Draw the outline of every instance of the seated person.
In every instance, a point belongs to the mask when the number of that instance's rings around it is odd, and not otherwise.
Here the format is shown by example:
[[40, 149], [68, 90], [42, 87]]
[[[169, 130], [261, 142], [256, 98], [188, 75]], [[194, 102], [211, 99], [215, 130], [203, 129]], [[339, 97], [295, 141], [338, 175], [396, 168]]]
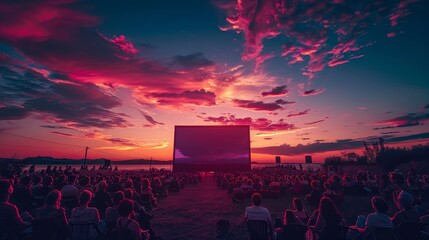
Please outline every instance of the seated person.
[[104, 222], [100, 222], [99, 212], [98, 212], [97, 208], [93, 207], [87, 207], [92, 198], [92, 193], [88, 190], [83, 190], [80, 195], [79, 202], [80, 202], [80, 206], [73, 209], [71, 215], [70, 224], [77, 225], [72, 228], [79, 228], [75, 232], [73, 229], [71, 239], [81, 239], [80, 232], [81, 234], [80, 228], [85, 227], [81, 224], [89, 224], [93, 223], [95, 225], [89, 226], [89, 231], [84, 231], [88, 234], [85, 239], [96, 239], [99, 237], [100, 233], [104, 231]]
[[111, 223], [116, 223], [117, 219], [120, 217], [119, 214], [118, 210], [120, 202], [125, 198], [124, 196], [124, 192], [120, 191], [118, 191], [114, 193], [112, 197], [113, 207], [108, 207], [106, 210], [105, 216], [105, 220], [108, 224]]
[[[309, 219], [309, 215], [307, 211], [303, 208], [303, 205], [301, 199], [297, 198], [294, 198], [293, 201], [293, 207], [294, 209], [292, 211], [297, 218], [305, 225], [306, 225]], [[286, 222], [286, 211], [284, 217], [284, 222]]]
[[3, 239], [9, 239], [7, 238], [13, 239], [13, 237], [19, 238], [19, 237], [24, 229], [29, 227], [29, 224], [24, 222], [18, 212], [18, 208], [14, 205], [9, 203], [9, 198], [13, 191], [13, 187], [10, 182], [5, 180], [1, 180], [0, 183], [0, 238]]
[[280, 182], [277, 180], [278, 179], [273, 177], [269, 180], [271, 180], [271, 183], [269, 185], [269, 189], [272, 191], [280, 191]]
[[45, 199], [44, 207], [36, 209], [34, 213], [34, 219], [40, 221], [49, 221], [56, 224], [57, 232], [61, 234], [62, 236], [57, 235], [57, 239], [65, 239], [68, 235], [69, 230], [65, 212], [65, 208], [60, 207], [61, 196], [61, 192], [57, 190], [52, 190]]
[[395, 226], [399, 226], [401, 223], [406, 222], [410, 223], [419, 222], [419, 216], [413, 207], [414, 199], [414, 198], [411, 194], [404, 190], [401, 190], [397, 198], [397, 199], [396, 203], [400, 210], [399, 211], [395, 213], [391, 220], [392, 220]]
[[242, 189], [245, 191], [248, 191], [253, 189], [253, 181], [250, 179], [248, 179], [248, 180], [242, 183], [240, 187]]
[[107, 207], [111, 206], [111, 195], [106, 190], [108, 185], [107, 185], [106, 181], [102, 180], [104, 181], [99, 182], [98, 187], [98, 191], [95, 192], [95, 195], [93, 199], [92, 200], [92, 205], [97, 208], [99, 213], [100, 213], [100, 218], [104, 219], [102, 218], [106, 217], [104, 215], [106, 211]]
[[302, 190], [302, 187], [300, 179], [297, 177], [295, 177], [292, 181], [292, 186], [289, 191], [290, 191], [291, 194], [301, 194]]
[[[327, 197], [320, 198], [319, 206], [318, 210], [316, 210], [311, 218], [316, 218], [315, 223], [310, 226], [315, 232], [319, 234], [320, 237], [324, 239], [328, 239], [333, 236], [330, 234], [341, 234], [337, 232], [334, 233], [329, 230], [338, 226], [344, 226], [346, 225], [344, 220], [340, 213], [339, 213], [335, 204], [331, 199]], [[317, 213], [317, 217], [315, 216]]]
[[336, 194], [331, 188], [331, 187], [330, 183], [326, 182], [323, 184], [325, 191], [324, 190], [323, 195], [324, 197], [328, 197], [334, 200], [334, 199], [336, 195]]
[[418, 239], [420, 230], [416, 228], [421, 228], [419, 221], [420, 221], [419, 216], [413, 207], [414, 202], [415, 198], [408, 192], [404, 190], [401, 190], [398, 196], [395, 200], [396, 204], [398, 205], [400, 210], [395, 214], [392, 218], [394, 225], [399, 227], [399, 234], [402, 239]]
[[421, 198], [421, 200], [419, 205], [415, 206], [415, 209], [418, 215], [421, 216], [428, 214], [429, 214], [429, 190], [427, 189], [422, 193]]
[[341, 179], [338, 175], [336, 175], [332, 177], [331, 188], [333, 191], [338, 192], [342, 192], [343, 190]]
[[262, 198], [261, 194], [257, 193], [254, 193], [251, 198], [252, 204], [252, 206], [245, 209], [245, 219], [246, 221], [251, 220], [263, 220], [267, 221], [271, 223], [271, 216], [267, 208], [260, 206], [261, 204]]
[[[131, 218], [131, 215], [133, 211], [134, 203], [132, 200], [128, 199], [123, 199], [119, 205], [118, 211], [120, 216], [117, 220], [116, 225], [117, 228], [127, 229], [130, 231], [131, 239], [134, 240], [142, 240], [142, 237], [139, 223]], [[115, 235], [115, 229], [111, 234]]]
[[33, 194], [32, 193], [30, 187], [32, 183], [32, 178], [28, 176], [24, 176], [26, 177], [23, 177], [20, 183], [16, 185], [15, 185], [13, 193], [11, 196], [11, 203], [17, 204], [16, 205], [20, 212], [28, 211], [32, 209]]
[[159, 177], [156, 177], [153, 181], [153, 187], [154, 185], [153, 192], [157, 197], [163, 197], [167, 195], [168, 193], [164, 185]]
[[156, 209], [157, 202], [157, 198], [155, 198], [151, 188], [149, 179], [148, 178], [144, 178], [142, 181], [141, 189], [140, 190], [141, 194], [141, 198], [147, 198], [147, 200], [151, 201], [151, 204], [150, 204], [153, 209]]
[[258, 193], [254, 193], [251, 197], [252, 206], [245, 209], [245, 219], [249, 233], [251, 236], [255, 234], [260, 235], [265, 235], [264, 238], [266, 237], [271, 239], [273, 231], [271, 220], [271, 216], [267, 208], [261, 206], [262, 196]]
[[354, 239], [360, 231], [360, 236], [365, 236], [371, 231], [377, 228], [392, 228], [393, 230], [394, 225], [390, 218], [387, 214], [388, 206], [386, 202], [383, 198], [379, 197], [373, 197], [371, 200], [373, 210], [376, 212], [370, 213], [366, 219], [363, 215], [358, 216], [357, 222], [354, 228], [358, 231], [352, 231], [354, 230], [349, 231], [347, 239]]
[[44, 199], [48, 194], [50, 192], [53, 190], [54, 190], [53, 183], [53, 178], [50, 176], [45, 176], [43, 179], [43, 186], [40, 191], [40, 195], [43, 196]]
[[319, 191], [318, 183], [316, 180], [312, 180], [310, 185], [311, 185], [312, 190], [311, 193], [305, 196], [305, 200], [310, 203], [314, 205], [317, 205], [319, 202], [322, 196], [322, 194], [320, 190]]
[[297, 218], [291, 210], [286, 210], [285, 215], [285, 223], [282, 228], [282, 229], [277, 235], [276, 240], [305, 240], [305, 234], [307, 230], [307, 227], [303, 225], [301, 221]]

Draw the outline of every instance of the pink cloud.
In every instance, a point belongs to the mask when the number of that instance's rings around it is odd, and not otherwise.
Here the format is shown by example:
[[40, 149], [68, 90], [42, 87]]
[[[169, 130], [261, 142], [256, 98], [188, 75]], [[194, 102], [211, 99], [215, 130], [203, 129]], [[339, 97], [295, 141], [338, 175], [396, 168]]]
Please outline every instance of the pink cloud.
[[[331, 1], [327, 0], [313, 1], [263, 0], [258, 1], [250, 0], [235, 0], [235, 6], [226, 3], [220, 7], [228, 13], [227, 21], [230, 25], [222, 30], [233, 30], [244, 35], [245, 40], [242, 60], [254, 60], [258, 66], [264, 61], [264, 41], [281, 35], [285, 42], [281, 56], [291, 58], [288, 64], [294, 64], [298, 62], [307, 62], [302, 73], [312, 79], [317, 72], [324, 70], [325, 65], [333, 66], [345, 63], [354, 56], [353, 52], [359, 51], [362, 47], [357, 41], [364, 41], [363, 36], [368, 32], [368, 27], [375, 26], [386, 21], [390, 21], [392, 26], [396, 26], [399, 19], [409, 14], [408, 7], [412, 1], [403, 0], [399, 1], [367, 1], [361, 5], [352, 7], [350, 2], [339, 0]], [[368, 22], [375, 23], [369, 26]]]
[[297, 129], [295, 125], [287, 123], [282, 119], [281, 119], [276, 122], [272, 122], [274, 121], [264, 118], [260, 118], [254, 119], [249, 117], [243, 118], [237, 118], [233, 115], [227, 115], [229, 116], [211, 117], [201, 117], [204, 121], [216, 123], [224, 125], [249, 125], [252, 129], [260, 131], [271, 131], [292, 130]]
[[333, 67], [339, 65], [345, 64], [346, 63], [350, 61], [346, 60], [339, 60], [337, 61], [333, 60], [329, 62], [328, 65], [329, 67]]
[[387, 37], [390, 38], [395, 37], [397, 34], [395, 32], [391, 32], [387, 34]]
[[0, 23], [0, 36], [10, 41], [19, 41], [25, 39], [30, 39], [34, 41], [45, 41], [53, 37], [57, 37], [66, 38], [70, 36], [70, 32], [66, 31], [62, 31], [61, 27], [67, 24], [67, 28], [75, 29], [85, 27], [93, 26], [99, 22], [98, 18], [69, 8], [73, 1], [63, 1], [48, 0], [44, 1], [11, 1], [0, 3], [0, 13], [2, 16], [2, 20]]
[[[169, 63], [150, 59], [136, 47], [132, 40], [120, 34], [112, 37], [104, 35], [93, 28], [100, 22], [98, 18], [75, 9], [73, 0], [64, 1], [40, 0], [32, 5], [22, 1], [10, 1], [6, 3], [0, 3], [0, 13], [5, 20], [0, 22], [0, 38], [33, 62], [45, 67], [51, 72], [58, 73], [72, 80], [81, 82], [107, 86], [113, 89], [117, 87], [127, 87], [133, 90], [133, 96], [142, 104], [152, 104], [147, 101], [148, 96], [162, 105], [180, 106], [175, 101], [186, 101], [182, 104], [211, 105], [215, 104], [215, 94], [188, 91], [191, 89], [205, 89], [213, 83], [216, 87], [215, 91], [220, 92], [234, 82], [235, 78], [233, 73], [225, 71], [226, 66], [220, 66], [204, 57], [203, 53], [198, 53], [173, 57]], [[189, 65], [197, 66], [196, 70], [190, 71]]]
[[378, 122], [374, 125], [382, 126], [384, 127], [378, 127], [374, 129], [376, 130], [381, 129], [385, 129], [401, 127], [409, 127], [418, 126], [425, 123], [429, 121], [429, 114], [425, 113], [411, 113], [404, 115], [393, 118]]
[[[138, 53], [138, 51], [134, 46], [132, 42], [127, 41], [125, 35], [115, 36], [112, 38], [111, 39], [105, 36], [100, 33], [100, 36], [104, 38], [107, 41], [118, 47], [121, 51], [122, 52], [126, 54], [124, 55], [130, 55], [130, 56], [134, 55]], [[124, 59], [127, 60], [127, 58]]]

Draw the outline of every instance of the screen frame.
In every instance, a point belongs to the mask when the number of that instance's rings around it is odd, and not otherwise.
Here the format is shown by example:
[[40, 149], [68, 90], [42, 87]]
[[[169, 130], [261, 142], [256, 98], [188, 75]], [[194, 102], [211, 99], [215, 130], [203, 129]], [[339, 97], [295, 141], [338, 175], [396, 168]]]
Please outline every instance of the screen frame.
[[[180, 128], [245, 128], [247, 133], [246, 136], [249, 142], [248, 152], [249, 160], [244, 169], [243, 168], [239, 169], [232, 168], [232, 170], [243, 171], [247, 171], [251, 170], [251, 148], [250, 129], [250, 125], [175, 125], [174, 132], [173, 158], [173, 164], [172, 166], [173, 172], [183, 172], [182, 169], [178, 168], [176, 164], [176, 157], [175, 155], [177, 135], [177, 129]], [[187, 171], [215, 171], [220, 169], [214, 168], [198, 168], [196, 167]], [[231, 166], [235, 165], [233, 163], [229, 165]]]

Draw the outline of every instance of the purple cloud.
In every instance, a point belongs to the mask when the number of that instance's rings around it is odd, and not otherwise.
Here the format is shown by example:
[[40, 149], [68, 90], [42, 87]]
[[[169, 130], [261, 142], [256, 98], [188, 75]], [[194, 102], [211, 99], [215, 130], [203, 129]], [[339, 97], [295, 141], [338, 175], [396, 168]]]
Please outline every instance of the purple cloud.
[[322, 120], [312, 121], [314, 122], [303, 123], [306, 125], [312, 125], [325, 121], [325, 119], [320, 119]]
[[289, 117], [293, 117], [306, 115], [308, 114], [310, 110], [306, 110], [301, 112], [296, 113], [292, 113], [286, 116]]
[[385, 129], [395, 128], [408, 127], [417, 126], [429, 121], [429, 113], [424, 114], [424, 113], [418, 114], [420, 113], [408, 113], [410, 114], [400, 116], [393, 118], [389, 119], [376, 123], [376, 125], [381, 125], [384, 127], [378, 127], [374, 128], [374, 130]]
[[308, 90], [301, 93], [301, 96], [313, 96], [318, 95], [324, 92], [326, 90], [324, 89], [310, 89], [312, 90]]
[[239, 107], [253, 110], [258, 111], [274, 111], [283, 109], [283, 107], [276, 103], [266, 103], [261, 101], [247, 100], [234, 99], [233, 102], [235, 106]]
[[287, 88], [287, 85], [281, 85], [283, 86], [278, 86], [274, 88], [270, 91], [266, 92], [262, 92], [261, 95], [261, 96], [265, 97], [272, 96], [283, 96], [288, 94], [289, 92]]

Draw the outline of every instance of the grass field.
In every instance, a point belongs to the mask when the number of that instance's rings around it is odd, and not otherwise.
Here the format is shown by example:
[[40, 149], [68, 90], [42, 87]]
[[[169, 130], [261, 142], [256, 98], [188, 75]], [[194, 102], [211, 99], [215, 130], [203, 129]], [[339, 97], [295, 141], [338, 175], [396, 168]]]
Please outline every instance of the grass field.
[[[158, 210], [152, 212], [155, 216], [152, 222], [153, 229], [164, 239], [169, 240], [202, 239], [211, 239], [215, 234], [217, 220], [222, 219], [230, 221], [231, 225], [231, 232], [236, 240], [248, 239], [248, 235], [244, 219], [244, 211], [246, 207], [251, 205], [249, 198], [240, 203], [233, 203], [230, 197], [225, 190], [217, 186], [212, 176], [203, 177], [203, 182], [198, 185], [189, 185], [178, 193], [172, 193], [166, 198], [159, 201]], [[346, 196], [345, 203], [339, 207], [341, 213], [349, 225], [354, 224], [356, 218], [360, 213], [365, 215], [371, 211], [370, 200], [370, 196], [364, 196], [356, 197]], [[282, 217], [285, 210], [292, 207], [291, 201], [294, 196], [289, 195], [274, 199], [263, 199], [262, 205], [268, 208], [273, 218]], [[305, 206], [310, 215], [315, 208], [305, 204]]]

